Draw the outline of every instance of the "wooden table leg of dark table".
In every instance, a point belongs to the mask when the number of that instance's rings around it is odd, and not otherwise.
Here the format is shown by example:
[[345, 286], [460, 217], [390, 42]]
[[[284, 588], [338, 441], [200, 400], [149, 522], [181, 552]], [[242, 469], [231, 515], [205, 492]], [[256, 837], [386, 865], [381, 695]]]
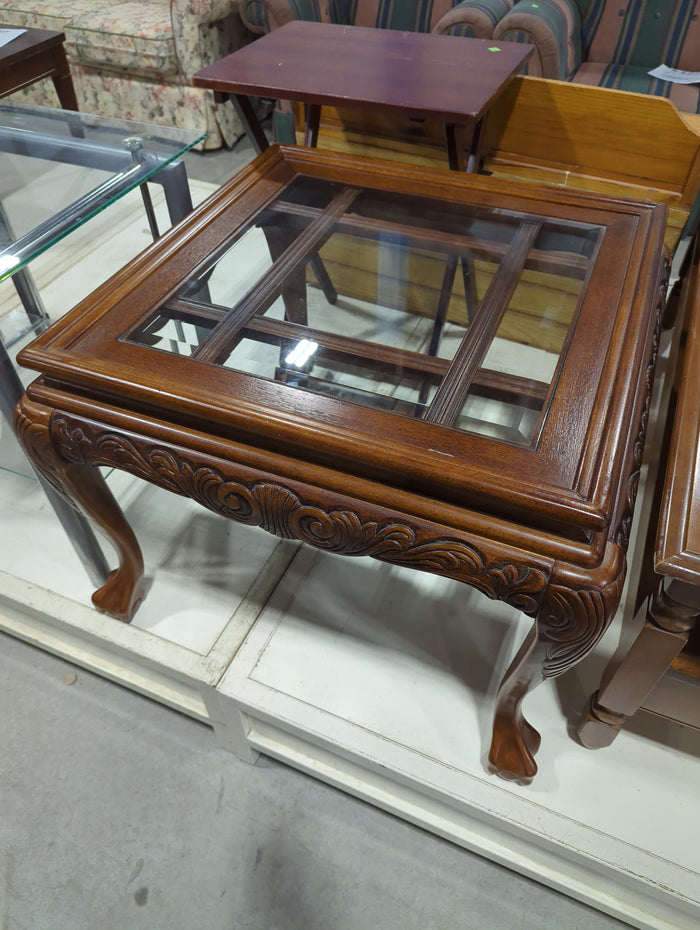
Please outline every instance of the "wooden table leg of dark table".
[[230, 99], [257, 153], [259, 154], [269, 147], [269, 143], [254, 109], [248, 96], [239, 94], [223, 94], [217, 92], [216, 96], [217, 100]]
[[320, 123], [321, 105], [307, 104], [305, 108], [306, 112], [306, 120], [304, 144], [308, 147], [317, 147], [319, 129]]
[[52, 79], [54, 86], [62, 108], [68, 110], [73, 110], [78, 111], [79, 107], [65, 51], [62, 44], [53, 49], [54, 72]]
[[465, 147], [464, 136], [465, 128], [462, 124], [446, 123], [444, 128], [445, 132], [445, 142], [448, 159], [448, 163], [451, 170], [458, 171], [462, 171], [466, 169], [466, 163], [464, 155]]
[[475, 173], [479, 171], [481, 156], [481, 144], [486, 118], [485, 117], [474, 122], [471, 131], [471, 135], [468, 146], [466, 142], [466, 128], [463, 124], [445, 123], [445, 142], [450, 170], [463, 171], [470, 173]]

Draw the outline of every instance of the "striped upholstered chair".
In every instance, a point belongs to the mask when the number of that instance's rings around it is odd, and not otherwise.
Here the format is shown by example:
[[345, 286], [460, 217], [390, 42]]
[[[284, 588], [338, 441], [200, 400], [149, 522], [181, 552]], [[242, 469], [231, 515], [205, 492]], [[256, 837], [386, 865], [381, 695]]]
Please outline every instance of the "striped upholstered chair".
[[[515, 0], [420, 0], [238, 0], [242, 21], [253, 34], [264, 34], [294, 19], [376, 28], [384, 28], [418, 32], [432, 32], [491, 40], [498, 20], [511, 9]], [[275, 138], [279, 141], [293, 141], [293, 120], [290, 106], [283, 102], [275, 113], [274, 128]]]
[[238, 0], [242, 20], [251, 32], [259, 34], [266, 33], [294, 19], [420, 32], [435, 32], [487, 39], [492, 38], [494, 28], [502, 16], [512, 7], [516, 0], [411, 0]]
[[669, 83], [649, 76], [648, 72], [662, 64], [685, 71], [700, 71], [700, 0], [519, 0], [494, 28], [494, 39], [527, 42], [534, 46], [534, 51], [528, 62], [528, 73], [532, 75], [667, 97], [682, 111], [688, 113], [700, 113], [700, 86]]

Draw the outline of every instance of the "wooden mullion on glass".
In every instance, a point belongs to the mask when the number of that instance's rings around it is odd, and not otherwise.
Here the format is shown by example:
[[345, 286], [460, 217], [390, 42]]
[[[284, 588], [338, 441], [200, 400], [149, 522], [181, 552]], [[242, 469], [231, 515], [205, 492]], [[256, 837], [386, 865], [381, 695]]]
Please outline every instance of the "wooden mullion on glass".
[[283, 290], [285, 282], [293, 272], [317, 255], [321, 246], [331, 234], [339, 218], [358, 195], [358, 190], [345, 187], [334, 199], [280, 256], [247, 294], [214, 330], [206, 341], [199, 347], [192, 357], [200, 361], [218, 363], [228, 355], [237, 331], [258, 313], [264, 313]]
[[541, 228], [541, 223], [528, 221], [522, 223], [505, 258], [498, 267], [478, 308], [478, 312], [454, 357], [449, 370], [428, 409], [427, 419], [450, 426], [461, 410], [472, 383], [490, 346], [524, 269], [528, 253]]

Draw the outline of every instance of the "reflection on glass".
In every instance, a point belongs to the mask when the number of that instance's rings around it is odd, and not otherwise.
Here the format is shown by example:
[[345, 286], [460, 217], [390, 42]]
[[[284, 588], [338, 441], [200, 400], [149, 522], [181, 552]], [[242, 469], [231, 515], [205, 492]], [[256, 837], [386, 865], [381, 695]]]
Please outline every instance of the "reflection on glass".
[[526, 446], [537, 440], [573, 330], [602, 235], [602, 228], [425, 198], [359, 189], [301, 176], [247, 226], [237, 231], [167, 304], [147, 316], [123, 337], [130, 341], [305, 390]]

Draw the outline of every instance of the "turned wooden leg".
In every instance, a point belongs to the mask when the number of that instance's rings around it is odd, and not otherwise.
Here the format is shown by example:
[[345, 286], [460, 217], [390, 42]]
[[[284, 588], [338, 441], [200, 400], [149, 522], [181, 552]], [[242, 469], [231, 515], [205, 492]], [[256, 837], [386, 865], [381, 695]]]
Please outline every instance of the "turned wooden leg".
[[524, 785], [529, 784], [537, 771], [534, 756], [540, 746], [540, 735], [522, 715], [522, 703], [527, 694], [546, 678], [556, 677], [574, 666], [590, 652], [607, 628], [618, 607], [625, 575], [625, 560], [623, 548], [610, 541], [600, 568], [590, 573], [572, 567], [556, 569], [545, 592], [534, 626], [505, 674], [497, 693], [492, 740], [489, 756], [489, 771]]
[[[15, 427], [19, 440], [31, 462], [63, 498], [77, 510], [81, 510], [104, 531], [118, 554], [119, 566], [109, 574], [105, 583], [92, 596], [93, 602], [98, 609], [126, 622], [130, 621], [144, 596], [144, 565], [139, 545], [122, 511], [97, 468], [79, 461], [67, 461], [58, 453], [51, 440], [51, 410], [31, 401], [25, 396], [17, 407], [15, 414]], [[80, 451], [76, 448], [76, 458]]]
[[695, 624], [700, 613], [700, 587], [672, 579], [663, 581], [658, 592], [648, 600], [645, 624], [634, 642], [621, 661], [613, 661], [604, 674], [600, 689], [591, 696], [583, 719], [578, 727], [577, 734], [582, 744], [591, 749], [610, 745], [627, 719], [637, 711], [687, 642], [689, 633]]

